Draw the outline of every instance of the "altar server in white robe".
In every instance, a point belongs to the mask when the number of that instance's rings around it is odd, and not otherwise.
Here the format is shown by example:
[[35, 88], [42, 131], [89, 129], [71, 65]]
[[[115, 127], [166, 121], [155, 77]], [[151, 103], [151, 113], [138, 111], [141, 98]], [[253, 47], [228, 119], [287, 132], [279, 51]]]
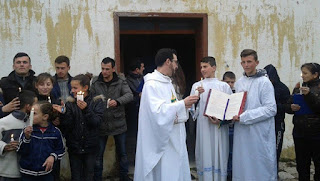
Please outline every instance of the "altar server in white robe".
[[177, 100], [175, 91], [170, 78], [176, 69], [178, 65], [176, 53], [174, 50], [165, 48], [158, 51], [155, 58], [155, 63], [157, 68], [153, 73], [147, 74], [144, 78], [145, 83], [143, 89], [141, 99], [139, 114], [138, 132], [137, 145], [135, 165], [134, 180], [141, 181], [190, 181], [191, 179], [188, 157], [186, 146], [186, 134], [184, 122], [188, 119], [188, 109], [200, 98], [197, 96], [190, 96], [182, 100]]
[[274, 94], [274, 89], [272, 84], [268, 78], [264, 69], [256, 69], [256, 67], [259, 63], [256, 51], [249, 49], [244, 49], [241, 54], [241, 64], [244, 70], [244, 75], [235, 83], [236, 92], [240, 92], [247, 91], [247, 98], [244, 111], [240, 116], [234, 116], [235, 123], [234, 128], [233, 163], [233, 181], [277, 181], [277, 173], [276, 152], [275, 125], [274, 118], [277, 109]]
[[213, 122], [208, 117], [203, 115], [208, 95], [210, 89], [214, 89], [228, 94], [232, 94], [232, 91], [230, 87], [227, 83], [220, 81], [215, 77], [216, 66], [216, 62], [214, 57], [204, 57], [200, 63], [201, 72], [204, 79], [200, 81], [193, 84], [190, 96], [199, 93], [197, 92], [201, 93], [199, 102], [196, 109], [194, 105], [191, 110], [194, 120], [197, 120], [196, 143], [195, 153], [197, 170], [198, 176], [200, 181], [225, 181], [227, 178], [227, 167], [229, 152], [229, 138], [228, 131], [229, 127], [228, 124], [223, 125], [219, 126], [219, 121]]

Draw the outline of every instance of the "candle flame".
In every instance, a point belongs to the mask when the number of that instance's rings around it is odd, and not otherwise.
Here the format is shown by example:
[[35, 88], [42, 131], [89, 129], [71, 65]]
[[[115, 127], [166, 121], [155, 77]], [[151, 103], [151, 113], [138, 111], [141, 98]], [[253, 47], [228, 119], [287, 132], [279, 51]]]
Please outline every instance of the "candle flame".
[[14, 136], [14, 134], [11, 134], [11, 138], [15, 137]]
[[77, 95], [84, 95], [84, 92], [83, 91], [79, 91], [78, 93], [77, 91]]

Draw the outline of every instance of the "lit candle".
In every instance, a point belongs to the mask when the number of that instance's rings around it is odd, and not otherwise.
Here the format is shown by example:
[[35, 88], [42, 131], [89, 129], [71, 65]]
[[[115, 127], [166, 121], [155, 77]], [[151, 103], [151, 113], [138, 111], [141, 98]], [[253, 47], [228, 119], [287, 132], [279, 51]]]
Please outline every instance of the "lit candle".
[[51, 99], [49, 95], [48, 98], [48, 102], [51, 103]]
[[30, 126], [33, 126], [34, 113], [34, 109], [33, 107], [30, 113], [29, 119], [30, 123]]
[[198, 89], [197, 91], [198, 87], [196, 87], [195, 94], [197, 96], [199, 96], [199, 92]]
[[109, 103], [111, 99], [109, 98], [108, 97], [107, 104], [107, 108], [109, 108]]
[[79, 100], [83, 101], [84, 99], [83, 95], [84, 97], [84, 92], [80, 91], [78, 92], [77, 93], [77, 100]]
[[203, 80], [202, 76], [200, 81], [201, 87], [203, 87]]
[[11, 134], [11, 140], [9, 141], [14, 141], [14, 134]]
[[302, 72], [301, 74], [300, 81], [299, 80], [300, 84], [300, 89], [299, 87], [300, 91], [300, 94], [302, 94], [302, 90], [301, 90], [303, 82], [302, 76]]
[[19, 93], [21, 93], [22, 89], [21, 91], [21, 87], [19, 87]]

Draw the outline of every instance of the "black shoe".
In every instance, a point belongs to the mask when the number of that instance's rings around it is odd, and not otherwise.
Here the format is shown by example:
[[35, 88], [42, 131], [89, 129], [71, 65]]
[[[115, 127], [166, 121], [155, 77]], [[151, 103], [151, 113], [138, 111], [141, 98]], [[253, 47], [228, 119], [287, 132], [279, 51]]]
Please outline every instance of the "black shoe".
[[123, 175], [125, 176], [120, 176], [120, 181], [134, 181], [127, 175]]

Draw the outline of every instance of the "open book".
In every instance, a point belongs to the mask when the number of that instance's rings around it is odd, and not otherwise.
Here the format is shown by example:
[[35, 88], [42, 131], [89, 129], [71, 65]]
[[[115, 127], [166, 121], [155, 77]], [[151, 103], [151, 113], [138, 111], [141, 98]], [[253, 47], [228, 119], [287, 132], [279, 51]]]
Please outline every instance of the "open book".
[[247, 93], [248, 92], [243, 92], [235, 93], [230, 95], [220, 91], [212, 89], [210, 89], [207, 100], [204, 112], [204, 115], [207, 116], [215, 117], [221, 120], [232, 120], [234, 116], [238, 115], [239, 116], [243, 111], [245, 104]]

